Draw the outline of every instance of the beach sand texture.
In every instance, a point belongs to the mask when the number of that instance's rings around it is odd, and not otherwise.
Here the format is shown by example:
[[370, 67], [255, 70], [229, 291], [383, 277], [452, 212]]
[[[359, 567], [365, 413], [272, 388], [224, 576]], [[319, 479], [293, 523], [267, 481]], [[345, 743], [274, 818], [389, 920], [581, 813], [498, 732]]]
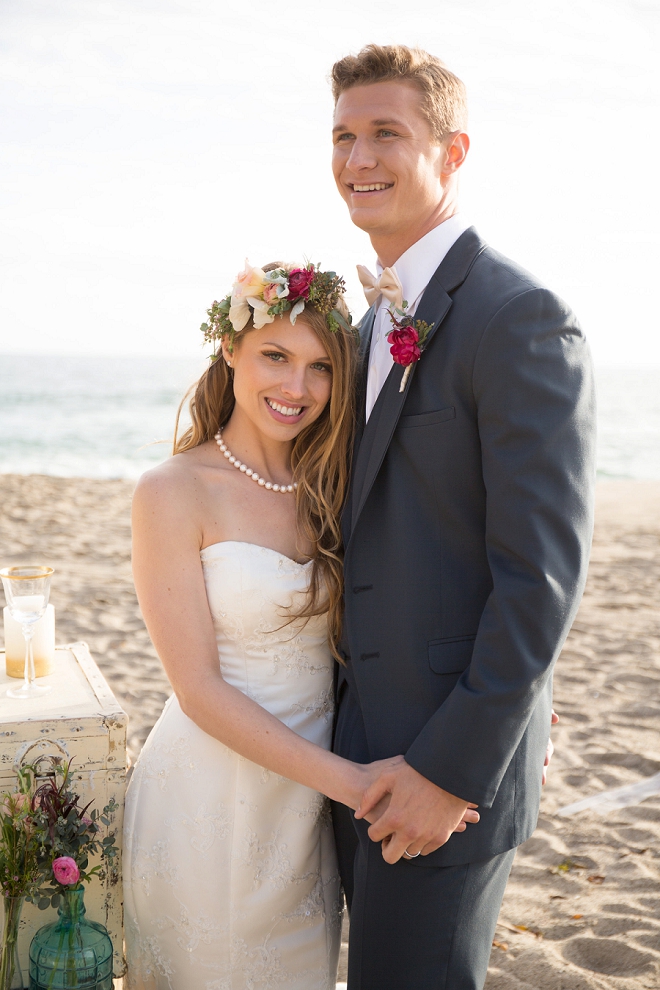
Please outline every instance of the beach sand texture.
[[[660, 794], [640, 804], [602, 814], [587, 810], [565, 819], [557, 810], [590, 794], [631, 783], [660, 772], [660, 482], [611, 482], [599, 483], [596, 533], [586, 594], [557, 668], [554, 701], [562, 720], [552, 733], [557, 747], [536, 833], [519, 851], [504, 902], [491, 959], [487, 990], [620, 990], [660, 987]], [[0, 564], [40, 562], [56, 567], [51, 599], [56, 607], [58, 642], [85, 640], [130, 718], [129, 747], [135, 759], [170, 690], [143, 624], [130, 580], [129, 509], [131, 482], [0, 475]]]

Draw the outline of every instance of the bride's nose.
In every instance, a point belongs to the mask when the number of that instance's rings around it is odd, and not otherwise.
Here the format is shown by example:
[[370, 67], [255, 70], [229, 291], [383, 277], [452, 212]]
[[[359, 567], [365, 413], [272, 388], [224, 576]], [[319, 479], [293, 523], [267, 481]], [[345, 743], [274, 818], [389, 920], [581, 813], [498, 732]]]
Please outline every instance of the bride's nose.
[[285, 379], [281, 382], [280, 387], [283, 394], [292, 399], [301, 399], [305, 394], [305, 368], [298, 369], [290, 368]]

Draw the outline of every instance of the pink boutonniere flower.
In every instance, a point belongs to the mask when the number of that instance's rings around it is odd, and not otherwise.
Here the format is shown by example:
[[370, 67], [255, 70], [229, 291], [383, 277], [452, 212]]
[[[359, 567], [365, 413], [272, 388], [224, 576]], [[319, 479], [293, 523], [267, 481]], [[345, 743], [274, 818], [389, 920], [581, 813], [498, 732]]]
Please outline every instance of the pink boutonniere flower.
[[406, 311], [408, 303], [404, 300], [401, 308], [390, 308], [389, 313], [393, 326], [387, 337], [394, 362], [405, 368], [400, 385], [399, 393], [404, 391], [413, 364], [420, 360], [428, 335], [433, 325], [420, 320], [415, 321]]

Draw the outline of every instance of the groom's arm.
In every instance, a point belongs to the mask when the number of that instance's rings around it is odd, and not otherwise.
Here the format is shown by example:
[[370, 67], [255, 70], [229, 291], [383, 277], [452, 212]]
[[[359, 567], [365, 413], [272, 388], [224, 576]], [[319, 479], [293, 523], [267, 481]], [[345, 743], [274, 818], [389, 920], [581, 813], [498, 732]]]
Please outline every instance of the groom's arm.
[[[482, 467], [487, 500], [485, 540], [493, 584], [479, 626], [471, 662], [440, 709], [430, 718], [405, 755], [406, 765], [398, 770], [399, 778], [389, 781], [392, 798], [387, 812], [373, 828], [375, 840], [395, 823], [417, 836], [414, 852], [426, 836], [436, 849], [456, 814], [467, 801], [489, 808], [547, 681], [579, 604], [585, 580], [591, 538], [595, 443], [593, 383], [588, 348], [574, 317], [554, 295], [546, 290], [531, 288], [504, 305], [485, 329], [475, 362], [473, 384], [482, 450]], [[436, 813], [442, 807], [447, 828], [433, 829], [433, 814], [412, 810], [411, 795], [416, 791]]]

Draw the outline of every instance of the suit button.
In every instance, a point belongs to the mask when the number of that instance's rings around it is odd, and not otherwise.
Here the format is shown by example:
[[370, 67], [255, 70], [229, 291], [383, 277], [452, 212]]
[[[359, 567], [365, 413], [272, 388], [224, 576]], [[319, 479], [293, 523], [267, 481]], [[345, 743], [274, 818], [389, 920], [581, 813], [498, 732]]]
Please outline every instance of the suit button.
[[374, 589], [372, 584], [369, 585], [354, 586], [352, 590], [355, 595], [361, 592]]
[[363, 661], [371, 659], [380, 658], [380, 652], [373, 652], [371, 653], [365, 653], [361, 654], [360, 659]]

